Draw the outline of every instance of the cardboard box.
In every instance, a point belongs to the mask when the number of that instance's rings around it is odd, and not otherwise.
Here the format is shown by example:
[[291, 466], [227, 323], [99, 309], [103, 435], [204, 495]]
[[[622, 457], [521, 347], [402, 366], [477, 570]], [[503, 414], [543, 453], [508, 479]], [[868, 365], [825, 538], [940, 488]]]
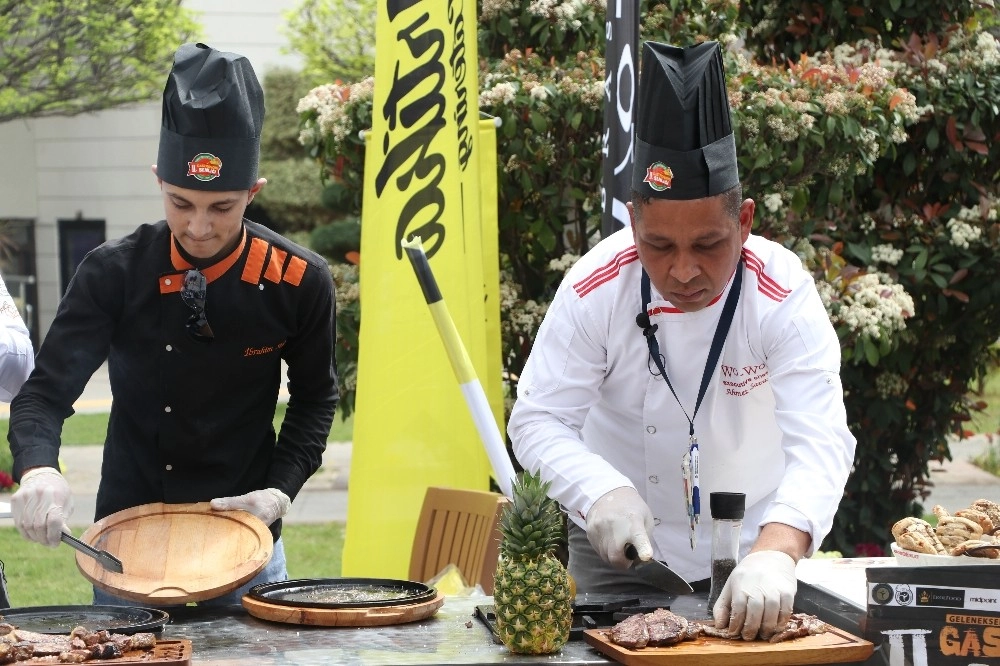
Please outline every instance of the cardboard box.
[[995, 565], [961, 566], [881, 567], [866, 569], [867, 591], [867, 610], [862, 629], [865, 638], [880, 647], [891, 666], [967, 666], [1000, 664], [1000, 568]]

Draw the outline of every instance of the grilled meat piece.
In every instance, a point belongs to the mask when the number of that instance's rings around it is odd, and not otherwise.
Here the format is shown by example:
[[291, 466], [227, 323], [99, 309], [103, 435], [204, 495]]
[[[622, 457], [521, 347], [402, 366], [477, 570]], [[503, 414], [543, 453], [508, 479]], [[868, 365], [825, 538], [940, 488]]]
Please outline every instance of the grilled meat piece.
[[91, 659], [91, 654], [89, 649], [75, 649], [59, 653], [59, 663], [83, 663]]
[[91, 658], [96, 659], [114, 659], [122, 656], [123, 652], [120, 646], [113, 642], [105, 642], [103, 643], [96, 643], [87, 648], [91, 654]]
[[[823, 633], [829, 630], [829, 627], [815, 616], [802, 613], [793, 613], [784, 627], [776, 632], [768, 641], [772, 643], [780, 642], [794, 638]], [[717, 629], [713, 624], [704, 624], [702, 628], [703, 633], [709, 636], [734, 640], [743, 640], [739, 633], [734, 634], [730, 633], [728, 628]]]
[[823, 633], [829, 630], [829, 626], [820, 620], [815, 616], [802, 613], [793, 613], [790, 617], [785, 627], [782, 631], [775, 633], [768, 641], [772, 643], [776, 643], [793, 638], [801, 637]]
[[701, 632], [701, 625], [690, 622], [685, 618], [665, 609], [657, 609], [650, 613], [633, 615], [613, 626], [608, 634], [610, 639], [614, 643], [630, 649], [640, 649], [644, 647], [657, 647], [673, 645], [682, 641], [695, 639]]
[[154, 634], [149, 632], [139, 632], [132, 635], [110, 634], [110, 640], [120, 645], [123, 651], [138, 649], [146, 650], [150, 650], [154, 648], [156, 644], [156, 638]]
[[629, 617], [613, 626], [609, 633], [610, 640], [614, 643], [630, 649], [639, 649], [645, 647], [648, 643], [650, 638], [648, 625], [643, 614], [637, 614]]
[[71, 650], [71, 639], [69, 635], [55, 635], [45, 634], [19, 629], [15, 629], [15, 633], [19, 640], [29, 642], [34, 646], [34, 652], [35, 656], [46, 655], [57, 655], [62, 652]]
[[648, 626], [649, 637], [648, 646], [666, 646], [675, 644], [685, 640], [692, 640], [700, 634], [700, 626], [696, 623], [691, 623], [685, 618], [665, 609], [658, 609], [650, 613], [646, 614], [644, 618]]
[[11, 645], [11, 650], [10, 654], [13, 656], [15, 661], [25, 661], [35, 656], [35, 651], [32, 643], [25, 641], [21, 641]]

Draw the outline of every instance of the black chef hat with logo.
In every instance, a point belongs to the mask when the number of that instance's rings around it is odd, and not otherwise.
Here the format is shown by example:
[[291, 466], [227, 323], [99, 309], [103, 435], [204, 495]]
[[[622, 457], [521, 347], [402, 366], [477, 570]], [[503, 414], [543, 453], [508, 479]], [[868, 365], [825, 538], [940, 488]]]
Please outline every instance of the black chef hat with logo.
[[643, 46], [638, 88], [638, 105], [632, 187], [642, 196], [662, 199], [687, 200], [709, 197], [725, 192], [739, 183], [735, 143], [731, 122], [721, 50], [718, 42], [706, 42], [685, 48], [648, 41]]
[[264, 116], [263, 92], [249, 60], [241, 55], [220, 51], [200, 43], [187, 43], [178, 48], [164, 89], [162, 105], [162, 120], [156, 174], [168, 183], [188, 189], [219, 191], [248, 190], [257, 180], [260, 140]]

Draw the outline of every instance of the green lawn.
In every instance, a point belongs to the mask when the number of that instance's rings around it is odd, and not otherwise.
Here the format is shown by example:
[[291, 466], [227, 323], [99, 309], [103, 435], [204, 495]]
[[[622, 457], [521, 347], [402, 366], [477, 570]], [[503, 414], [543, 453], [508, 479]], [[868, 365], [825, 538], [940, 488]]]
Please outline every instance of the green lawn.
[[977, 433], [995, 433], [1000, 431], [1000, 371], [994, 371], [988, 376], [983, 384], [982, 394], [969, 395], [974, 402], [981, 400], [988, 405], [983, 412], [974, 413], [967, 429]]
[[[108, 413], [76, 413], [64, 422], [62, 437], [62, 444], [67, 446], [103, 444], [107, 425]], [[353, 422], [353, 416], [344, 421], [339, 416], [335, 416], [328, 441], [348, 441], [352, 440]], [[275, 430], [279, 430], [285, 414], [286, 403], [278, 403], [273, 421]], [[3, 435], [2, 440], [6, 445], [6, 435], [9, 425], [9, 419], [0, 419], [0, 431]]]
[[[64, 545], [52, 549], [23, 539], [13, 527], [0, 528], [0, 558], [3, 562], [11, 607], [88, 604], [92, 602], [92, 586], [76, 568], [74, 549]], [[285, 525], [282, 531], [290, 578], [316, 578], [339, 577], [341, 573], [341, 558], [344, 536], [344, 523], [334, 523], [299, 525]], [[75, 536], [81, 536], [83, 528], [74, 530]]]

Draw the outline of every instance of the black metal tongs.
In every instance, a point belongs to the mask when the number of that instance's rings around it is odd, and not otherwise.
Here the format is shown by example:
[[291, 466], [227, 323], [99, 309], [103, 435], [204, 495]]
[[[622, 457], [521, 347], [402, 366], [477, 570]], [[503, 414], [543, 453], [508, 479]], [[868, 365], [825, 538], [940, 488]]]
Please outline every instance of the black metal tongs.
[[106, 551], [99, 550], [63, 531], [61, 535], [61, 540], [78, 551], [93, 558], [105, 569], [117, 573], [123, 573], [123, 566], [121, 561]]

